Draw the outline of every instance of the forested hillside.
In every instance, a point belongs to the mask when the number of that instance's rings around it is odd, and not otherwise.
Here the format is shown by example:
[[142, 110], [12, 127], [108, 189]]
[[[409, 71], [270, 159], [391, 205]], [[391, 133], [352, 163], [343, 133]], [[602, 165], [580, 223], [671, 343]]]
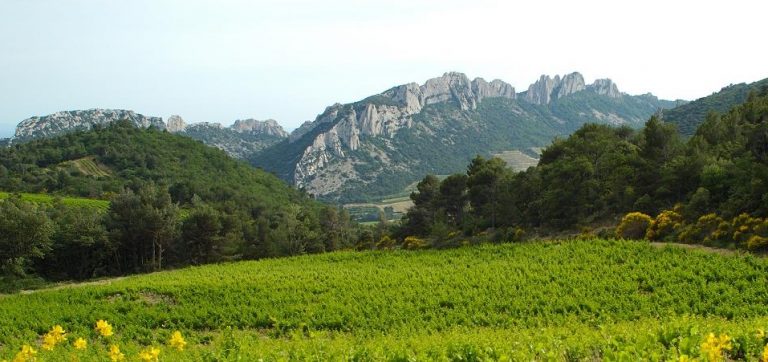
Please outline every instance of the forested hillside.
[[[78, 279], [156, 270], [172, 266], [326, 251], [355, 246], [357, 235], [345, 211], [319, 204], [272, 175], [230, 158], [226, 153], [185, 137], [154, 129], [140, 129], [126, 122], [117, 122], [108, 126], [20, 144], [0, 150], [0, 191], [38, 193], [40, 197], [6, 195], [0, 205], [0, 278], [11, 281], [28, 276], [41, 276], [47, 279]], [[109, 208], [80, 207], [83, 202], [73, 204], [47, 195], [58, 196], [72, 195], [109, 200]]]
[[[465, 173], [453, 175], [441, 181], [429, 175], [418, 184], [418, 191], [410, 196], [416, 205], [407, 213], [400, 236], [414, 235], [428, 238], [439, 244], [455, 244], [464, 235], [475, 235], [489, 228], [493, 229], [501, 241], [521, 239], [526, 232], [548, 234], [570, 229], [590, 234], [594, 227], [615, 225], [621, 215], [631, 211], [616, 231], [603, 229], [604, 235], [737, 247], [760, 250], [768, 245], [768, 158], [768, 92], [749, 94], [747, 101], [724, 114], [710, 116], [686, 142], [672, 125], [653, 116], [640, 131], [589, 123], [567, 138], [557, 140], [543, 151], [538, 166], [519, 173], [512, 171], [499, 159], [474, 158]], [[630, 224], [639, 229], [632, 232], [625, 230]]]
[[693, 135], [699, 125], [703, 123], [710, 112], [726, 113], [733, 107], [746, 101], [750, 92], [765, 92], [765, 88], [768, 87], [768, 78], [767, 79], [748, 84], [742, 83], [728, 86], [713, 94], [696, 100], [678, 107], [663, 111], [663, 121], [676, 125], [681, 134], [688, 136]]
[[161, 131], [142, 129], [126, 123], [118, 122], [110, 126], [100, 127], [88, 132], [76, 132], [52, 138], [34, 140], [5, 149], [0, 149], [0, 189], [29, 192], [46, 192], [97, 198], [120, 192], [125, 186], [133, 186], [146, 182], [164, 184], [176, 190], [174, 201], [188, 202], [194, 194], [207, 201], [219, 201], [231, 196], [241, 198], [253, 198], [264, 204], [276, 205], [298, 200], [300, 196], [275, 177], [231, 159], [223, 152], [213, 148], [204, 146], [198, 141]]

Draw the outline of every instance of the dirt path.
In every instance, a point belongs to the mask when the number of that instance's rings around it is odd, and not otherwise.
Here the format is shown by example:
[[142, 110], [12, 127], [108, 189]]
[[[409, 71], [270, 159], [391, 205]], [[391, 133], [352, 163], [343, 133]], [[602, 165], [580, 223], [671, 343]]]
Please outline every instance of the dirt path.
[[690, 250], [698, 250], [724, 255], [747, 254], [747, 252], [740, 250], [735, 250], [719, 248], [700, 245], [692, 244], [675, 243], [655, 242], [651, 242], [650, 244], [656, 247], [663, 248], [663, 247], [672, 246]]
[[127, 278], [124, 276], [120, 277], [116, 277], [112, 278], [89, 281], [81, 282], [74, 282], [55, 284], [38, 289], [26, 290], [22, 290], [17, 293], [9, 294], [0, 294], [0, 297], [10, 295], [16, 294], [20, 294], [24, 295], [31, 294], [42, 291], [61, 290], [59, 289], [74, 288], [95, 285], [105, 285]]

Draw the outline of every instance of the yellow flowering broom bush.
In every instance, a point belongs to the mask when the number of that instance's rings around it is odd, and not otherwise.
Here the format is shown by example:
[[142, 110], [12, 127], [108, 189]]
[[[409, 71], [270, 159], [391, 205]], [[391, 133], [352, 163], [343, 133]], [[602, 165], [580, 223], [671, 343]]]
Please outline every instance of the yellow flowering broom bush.
[[651, 217], [641, 212], [632, 212], [625, 215], [622, 219], [616, 230], [616, 235], [618, 238], [629, 239], [642, 239], [645, 235], [652, 221]]

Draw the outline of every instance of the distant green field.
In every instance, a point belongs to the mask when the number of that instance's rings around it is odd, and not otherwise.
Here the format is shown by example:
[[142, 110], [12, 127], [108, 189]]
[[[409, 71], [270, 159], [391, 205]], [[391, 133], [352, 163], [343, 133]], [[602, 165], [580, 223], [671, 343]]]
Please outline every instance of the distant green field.
[[[102, 210], [107, 210], [109, 206], [109, 201], [104, 200], [69, 197], [60, 197], [61, 201], [64, 205], [80, 207], [94, 208]], [[21, 193], [22, 200], [38, 203], [52, 204], [56, 198], [56, 196], [45, 194], [39, 194]], [[7, 198], [11, 195], [11, 193], [5, 192], [0, 192], [0, 200]]]
[[85, 175], [100, 177], [106, 177], [110, 176], [110, 172], [108, 168], [100, 165], [96, 162], [95, 157], [91, 156], [75, 160], [62, 162], [59, 166], [64, 167], [72, 167], [76, 169], [80, 172]]
[[[372, 220], [377, 220], [379, 211], [383, 211], [390, 206], [394, 213], [389, 217], [390, 221], [396, 221], [401, 219], [401, 218], [413, 204], [410, 198], [410, 194], [417, 189], [417, 185], [419, 180], [408, 185], [400, 192], [390, 195], [384, 197], [379, 200], [366, 203], [355, 203], [345, 204], [344, 207], [348, 210], [353, 219], [364, 224], [376, 223]], [[449, 175], [435, 175], [441, 180], [445, 179]]]
[[509, 151], [505, 151], [492, 155], [495, 157], [501, 158], [510, 167], [516, 171], [523, 171], [538, 164], [538, 159], [524, 153], [518, 150], [513, 150]]
[[[212, 360], [272, 361], [295, 360], [413, 361], [582, 360], [679, 360], [683, 355], [706, 360], [711, 356], [733, 360], [757, 360], [768, 341], [763, 331], [768, 327], [768, 260], [750, 255], [725, 255], [675, 247], [656, 247], [644, 242], [587, 240], [474, 246], [450, 250], [350, 252], [195, 267], [10, 296], [0, 297], [0, 359], [11, 359], [23, 343], [39, 346], [40, 336], [57, 323], [67, 330], [69, 339], [52, 351], [39, 351], [38, 357], [47, 361], [106, 360], [108, 345], [117, 344], [131, 361], [147, 345], [161, 348], [160, 360]], [[180, 330], [189, 344], [181, 353], [165, 346], [173, 330]], [[98, 337], [93, 326], [99, 318], [113, 323], [115, 335], [107, 338]], [[89, 347], [77, 352], [70, 342], [78, 337], [88, 339]]]

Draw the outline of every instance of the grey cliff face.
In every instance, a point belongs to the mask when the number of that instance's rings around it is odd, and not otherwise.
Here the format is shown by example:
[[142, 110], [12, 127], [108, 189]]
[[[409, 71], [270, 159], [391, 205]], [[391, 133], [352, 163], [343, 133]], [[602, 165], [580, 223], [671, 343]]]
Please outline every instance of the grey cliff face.
[[611, 98], [620, 98], [622, 95], [615, 83], [609, 79], [598, 79], [593, 83], [586, 88], [600, 95], [604, 95]]
[[560, 99], [574, 93], [581, 91], [585, 89], [585, 82], [583, 76], [577, 72], [576, 72], [563, 76], [563, 77], [557, 90], [556, 98]]
[[555, 100], [586, 89], [583, 76], [579, 72], [574, 72], [563, 76], [562, 79], [558, 74], [553, 78], [547, 75], [542, 75], [538, 81], [529, 86], [528, 90], [525, 95], [525, 100], [534, 104], [545, 105]]
[[[283, 163], [280, 170], [293, 184], [319, 196], [340, 195], [348, 190], [364, 189], [381, 175], [408, 174], [422, 162], [417, 156], [407, 153], [415, 148], [399, 137], [400, 133], [431, 140], [437, 139], [449, 150], [451, 145], [469, 142], [460, 135], [449, 133], [461, 129], [471, 132], [496, 132], [486, 128], [485, 119], [475, 118], [481, 115], [492, 120], [496, 117], [508, 118], [510, 122], [542, 121], [541, 131], [566, 134], [585, 122], [616, 124], [637, 124], [641, 119], [610, 101], [595, 105], [588, 102], [595, 95], [603, 97], [621, 99], [626, 96], [629, 107], [640, 112], [658, 108], [647, 101], [621, 93], [613, 82], [602, 78], [588, 85], [579, 72], [551, 77], [544, 74], [524, 92], [517, 94], [514, 87], [500, 80], [487, 81], [481, 78], [470, 80], [465, 74], [452, 72], [420, 84], [410, 83], [398, 86], [351, 104], [335, 104], [327, 108], [312, 122], [306, 122], [290, 134], [288, 143], [300, 143], [290, 152], [295, 152], [288, 162], [288, 171]], [[510, 102], [502, 101], [504, 109], [478, 109], [483, 100], [489, 98], [503, 98], [515, 101]], [[576, 98], [572, 107], [559, 108], [549, 106], [554, 102], [588, 91], [584, 98]], [[448, 103], [456, 107], [434, 107], [426, 117], [417, 117], [428, 105]], [[442, 117], [448, 121], [464, 120], [467, 124], [452, 128], [443, 128]], [[510, 128], [495, 131], [506, 132], [503, 137], [509, 136], [509, 129], [514, 129], [518, 124], [509, 124]], [[539, 111], [532, 111], [525, 103], [540, 105]], [[267, 157], [262, 160], [268, 165], [271, 159]], [[378, 193], [382, 185], [374, 185]], [[509, 112], [508, 116], [494, 112]], [[520, 140], [510, 138], [510, 144]]]
[[246, 119], [244, 120], [236, 120], [231, 127], [233, 130], [239, 132], [263, 134], [283, 138], [288, 137], [288, 133], [273, 119], [269, 119], [262, 121], [251, 119]]
[[177, 115], [171, 115], [168, 119], [166, 123], [166, 128], [169, 132], [174, 133], [180, 132], [185, 130], [184, 129], [188, 126], [181, 117]]
[[581, 91], [590, 91], [599, 95], [603, 95], [612, 98], [620, 98], [622, 95], [617, 86], [609, 79], [599, 79], [590, 85], [586, 85], [583, 77], [579, 72], [574, 72], [563, 76], [562, 79], [558, 74], [553, 78], [547, 75], [542, 75], [539, 80], [529, 86], [528, 91], [524, 93], [524, 100], [530, 103], [541, 105], [546, 105], [556, 100]]
[[529, 86], [528, 90], [525, 94], [525, 100], [530, 103], [544, 105], [549, 104], [552, 99], [553, 92], [557, 85], [559, 85], [560, 79], [558, 75], [553, 79], [546, 75], [542, 75], [539, 80]]
[[249, 119], [235, 121], [233, 125], [228, 127], [223, 126], [219, 123], [200, 122], [187, 125], [181, 134], [201, 141], [208, 145], [221, 149], [234, 158], [247, 159], [254, 154], [275, 143], [285, 138], [287, 134], [279, 124], [273, 120], [261, 121]]
[[420, 112], [427, 105], [446, 102], [455, 102], [461, 110], [475, 110], [483, 98], [502, 97], [512, 99], [517, 97], [514, 87], [500, 80], [488, 82], [481, 78], [477, 78], [471, 81], [462, 73], [450, 72], [440, 77], [427, 80], [423, 85], [411, 83], [395, 87], [378, 95], [352, 105], [335, 104], [329, 107], [311, 123], [305, 123], [289, 136], [289, 142], [295, 142], [320, 125], [330, 123], [334, 124], [329, 130], [315, 135], [311, 145], [305, 149], [295, 167], [294, 176], [294, 183], [299, 187], [307, 186], [308, 181], [322, 173], [324, 168], [334, 161], [343, 159], [348, 151], [357, 151], [361, 145], [361, 137], [384, 137], [392, 140], [400, 129], [413, 127], [412, 116]]
[[129, 121], [138, 127], [146, 128], [153, 126], [159, 129], [164, 129], [167, 127], [160, 117], [148, 117], [129, 110], [95, 109], [88, 110], [64, 111], [41, 117], [31, 117], [19, 123], [16, 129], [13, 141], [22, 141], [36, 138], [49, 137], [78, 130], [87, 130], [97, 125], [105, 125], [120, 120], [125, 120]]

